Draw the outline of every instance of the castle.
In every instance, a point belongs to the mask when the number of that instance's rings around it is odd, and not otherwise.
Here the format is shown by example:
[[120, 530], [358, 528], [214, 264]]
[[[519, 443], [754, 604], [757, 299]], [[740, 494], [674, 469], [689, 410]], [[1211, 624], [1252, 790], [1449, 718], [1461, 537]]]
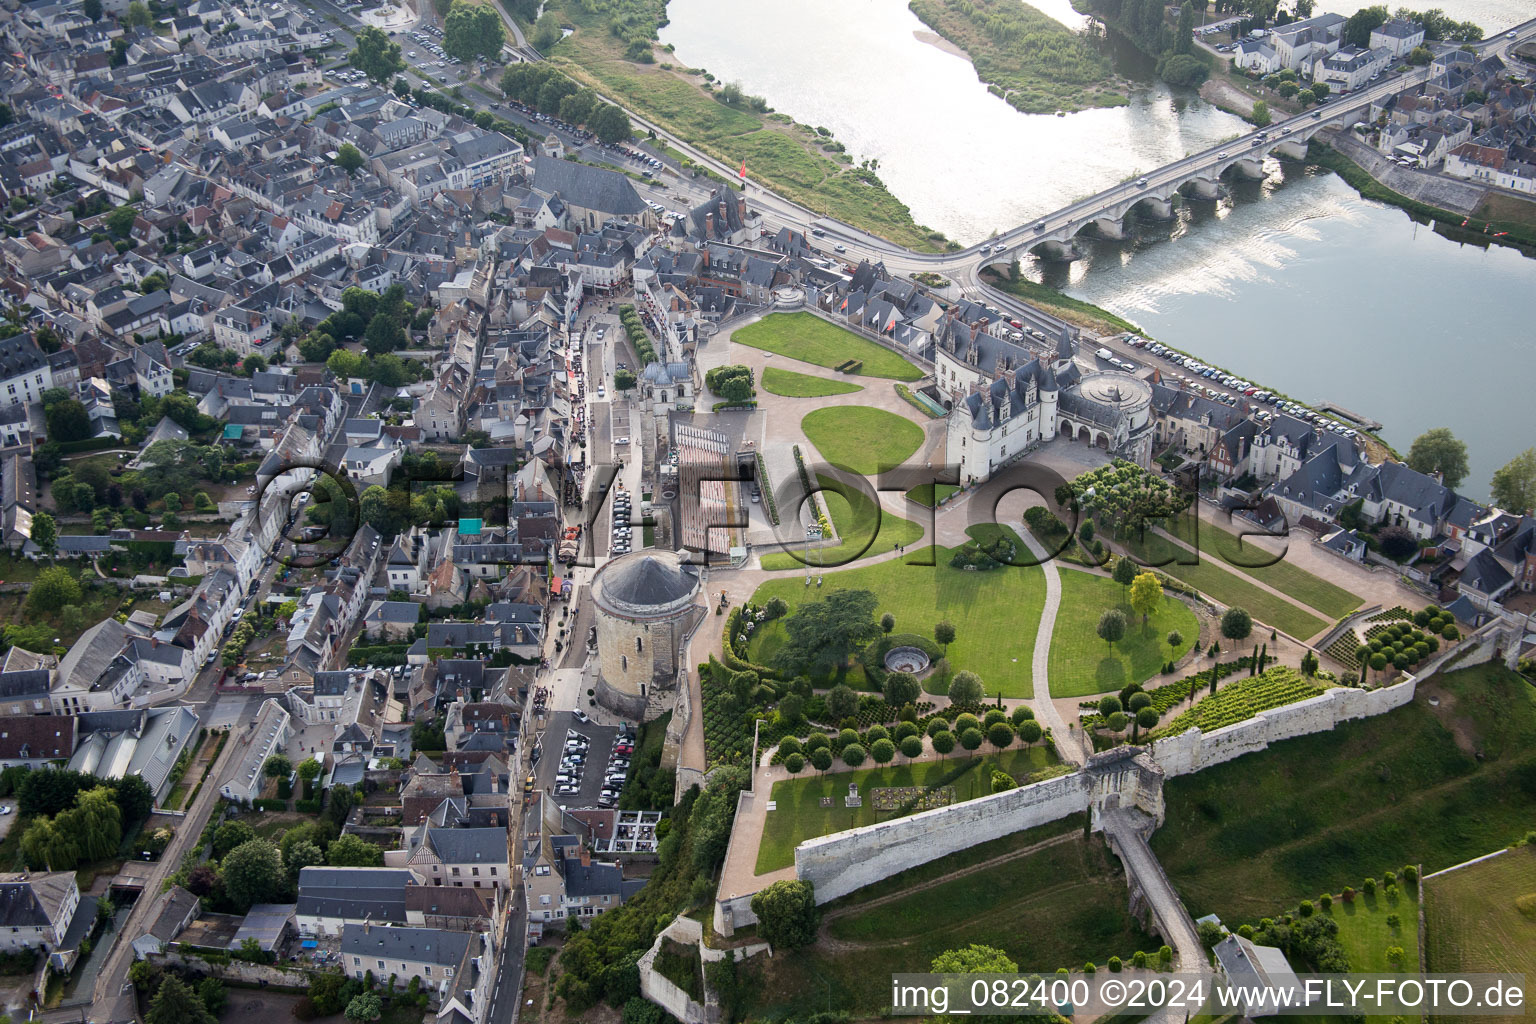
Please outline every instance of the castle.
[[951, 318], [935, 340], [935, 380], [948, 414], [947, 463], [958, 468], [962, 486], [985, 481], [999, 468], [1036, 444], [1061, 436], [1097, 446], [1144, 467], [1149, 465], [1153, 435], [1152, 384], [1122, 370], [1084, 369], [1076, 360], [1076, 335], [1062, 327], [1052, 352], [1035, 351], [1020, 340], [1010, 340], [987, 332], [985, 322], [973, 326]]

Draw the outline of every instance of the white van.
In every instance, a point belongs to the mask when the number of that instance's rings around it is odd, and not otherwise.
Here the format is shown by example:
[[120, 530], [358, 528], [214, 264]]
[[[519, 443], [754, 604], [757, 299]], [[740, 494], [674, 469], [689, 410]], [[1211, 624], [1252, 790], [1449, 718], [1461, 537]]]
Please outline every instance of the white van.
[[1111, 360], [1114, 356], [1107, 347], [1101, 347], [1095, 353], [1100, 359]]

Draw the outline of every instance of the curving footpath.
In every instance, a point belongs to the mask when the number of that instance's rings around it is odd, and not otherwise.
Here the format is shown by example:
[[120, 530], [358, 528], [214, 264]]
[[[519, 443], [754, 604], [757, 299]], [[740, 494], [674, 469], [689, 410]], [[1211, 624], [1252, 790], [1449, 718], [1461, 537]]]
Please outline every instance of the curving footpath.
[[1070, 730], [1058, 711], [1050, 693], [1048, 668], [1051, 642], [1062, 593], [1059, 570], [1054, 560], [1027, 529], [1018, 533], [1042, 569], [1046, 585], [1046, 593], [1032, 657], [1031, 676], [1034, 696], [1031, 701], [1038, 719], [1050, 731], [1058, 754], [1062, 759], [1080, 766], [1085, 763], [1085, 755], [1075, 731]]

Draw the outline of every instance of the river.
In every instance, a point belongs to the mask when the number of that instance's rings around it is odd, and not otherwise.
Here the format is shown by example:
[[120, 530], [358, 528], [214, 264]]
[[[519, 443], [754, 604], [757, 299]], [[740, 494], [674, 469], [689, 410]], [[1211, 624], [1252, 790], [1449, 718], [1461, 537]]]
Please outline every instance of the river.
[[[1070, 267], [1031, 266], [1027, 272], [1130, 319], [1164, 341], [1301, 399], [1336, 402], [1386, 423], [1384, 437], [1401, 449], [1428, 426], [1448, 426], [1469, 445], [1472, 471], [1464, 490], [1483, 498], [1491, 472], [1536, 439], [1525, 390], [1505, 368], [1535, 366], [1536, 340], [1521, 319], [1536, 286], [1536, 265], [1510, 250], [1484, 250], [1447, 241], [1396, 210], [1363, 200], [1337, 177], [1274, 164], [1266, 183], [1238, 186], [1220, 203], [1191, 203], [1172, 226], [1145, 225], [1126, 243], [1087, 243], [1086, 258]], [[1188, 93], [1148, 81], [1125, 106], [1054, 116], [1021, 114], [985, 90], [968, 61], [937, 44], [901, 0], [671, 0], [661, 40], [674, 46], [679, 63], [705, 68], [802, 122], [830, 129], [856, 160], [877, 159], [880, 176], [918, 220], [968, 244], [1248, 129], [1245, 123]], [[1454, 18], [1478, 20], [1490, 34], [1530, 16], [1530, 0], [1461, 0], [1440, 5]], [[1081, 23], [1066, 0], [1041, 0], [1040, 9], [1068, 24]], [[1351, 10], [1349, 3], [1319, 2], [1318, 10]]]

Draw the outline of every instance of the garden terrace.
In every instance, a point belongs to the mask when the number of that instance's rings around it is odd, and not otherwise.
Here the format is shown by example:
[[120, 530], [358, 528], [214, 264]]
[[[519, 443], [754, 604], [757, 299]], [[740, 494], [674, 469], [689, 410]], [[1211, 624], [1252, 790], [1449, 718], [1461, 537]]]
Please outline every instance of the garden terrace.
[[[947, 620], [956, 627], [956, 639], [943, 653], [956, 669], [969, 669], [982, 677], [989, 696], [1026, 697], [1033, 695], [1030, 668], [1037, 624], [1043, 607], [1045, 587], [1042, 569], [1035, 566], [1011, 566], [992, 572], [973, 572], [952, 568], [948, 563], [953, 549], [933, 549], [934, 565], [928, 565], [927, 547], [904, 558], [825, 574], [823, 586], [807, 588], [800, 577], [770, 580], [759, 587], [751, 602], [762, 605], [775, 596], [784, 599], [792, 609], [833, 589], [860, 589], [872, 591], [878, 600], [877, 614], [892, 613], [898, 630], [931, 634], [934, 624]], [[775, 623], [754, 633], [750, 648], [754, 662], [764, 662], [783, 641], [782, 627]], [[857, 688], [865, 684], [861, 667], [854, 663], [841, 681]], [[812, 680], [825, 685], [831, 680]]]
[[[992, 769], [1001, 770], [1020, 782], [1058, 762], [1044, 743], [1026, 748], [1017, 746], [983, 756], [957, 756], [939, 760], [918, 761], [822, 774], [813, 773], [810, 777], [781, 780], [773, 784], [770, 797], [776, 808], [768, 811], [758, 850], [756, 873], [762, 874], [793, 865], [795, 847], [808, 840], [910, 814], [910, 806], [889, 812], [879, 811], [871, 794], [872, 789], [910, 787], [925, 790], [943, 786], [953, 791], [955, 803], [970, 801], [992, 793]], [[861, 807], [845, 807], [850, 785], [856, 786], [862, 798]]]
[[[1144, 627], [1139, 615], [1126, 606], [1123, 588], [1110, 579], [1077, 571], [1062, 571], [1062, 599], [1051, 640], [1049, 668], [1052, 696], [1072, 697], [1120, 690], [1130, 683], [1140, 683], [1159, 673], [1167, 662], [1182, 657], [1199, 637], [1199, 624], [1193, 611], [1181, 600], [1165, 595]], [[1126, 630], [1123, 639], [1109, 646], [1096, 635], [1097, 623], [1104, 610], [1118, 606], [1126, 615]], [[1165, 640], [1176, 629], [1185, 639], [1171, 651]]]
[[1386, 714], [1342, 724], [1328, 732], [1291, 739], [1198, 773], [1169, 780], [1165, 787], [1166, 823], [1152, 838], [1152, 846], [1193, 915], [1214, 912], [1229, 921], [1255, 920], [1279, 907], [1358, 883], [1360, 877], [1414, 862], [1430, 873], [1500, 848], [1524, 835], [1536, 818], [1536, 688], [1496, 664], [1485, 664], [1420, 681], [1414, 702]]
[[1198, 728], [1207, 733], [1251, 718], [1262, 711], [1312, 698], [1324, 691], [1311, 681], [1303, 678], [1296, 670], [1283, 666], [1275, 666], [1256, 676], [1239, 680], [1198, 701], [1195, 705], [1149, 735], [1149, 739], [1177, 735], [1192, 728]]
[[923, 376], [922, 371], [897, 353], [807, 312], [770, 314], [760, 320], [737, 329], [731, 334], [732, 341], [833, 370], [850, 359], [863, 360], [860, 375], [914, 382]]

